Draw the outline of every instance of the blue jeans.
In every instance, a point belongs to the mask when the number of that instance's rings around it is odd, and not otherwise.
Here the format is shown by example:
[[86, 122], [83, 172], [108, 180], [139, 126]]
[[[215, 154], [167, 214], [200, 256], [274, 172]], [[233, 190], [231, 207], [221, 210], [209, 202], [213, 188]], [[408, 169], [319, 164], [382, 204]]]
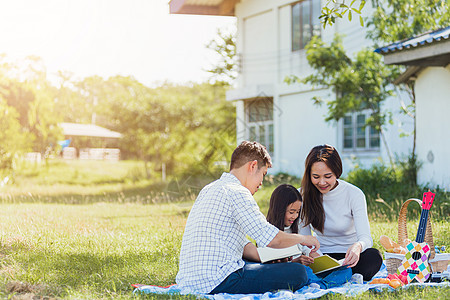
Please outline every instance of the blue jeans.
[[288, 262], [284, 263], [264, 264], [245, 261], [244, 267], [232, 273], [220, 284], [209, 293], [212, 294], [224, 293], [235, 294], [243, 294], [262, 293], [284, 289], [295, 291], [304, 286], [308, 281], [308, 277], [305, 268], [302, 264]]

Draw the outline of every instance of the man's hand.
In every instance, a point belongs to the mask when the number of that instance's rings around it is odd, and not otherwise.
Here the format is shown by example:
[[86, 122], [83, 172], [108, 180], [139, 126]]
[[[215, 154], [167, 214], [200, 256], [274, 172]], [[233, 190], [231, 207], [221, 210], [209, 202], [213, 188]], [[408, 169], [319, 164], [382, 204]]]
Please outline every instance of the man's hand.
[[362, 253], [362, 247], [360, 243], [358, 242], [355, 243], [349, 247], [346, 253], [345, 259], [343, 263], [343, 265], [347, 265], [349, 267], [353, 267], [358, 263], [360, 256], [361, 251]]
[[303, 235], [302, 238], [303, 238], [300, 244], [304, 245], [310, 248], [312, 253], [316, 252], [320, 247], [320, 244], [316, 237], [308, 235]]

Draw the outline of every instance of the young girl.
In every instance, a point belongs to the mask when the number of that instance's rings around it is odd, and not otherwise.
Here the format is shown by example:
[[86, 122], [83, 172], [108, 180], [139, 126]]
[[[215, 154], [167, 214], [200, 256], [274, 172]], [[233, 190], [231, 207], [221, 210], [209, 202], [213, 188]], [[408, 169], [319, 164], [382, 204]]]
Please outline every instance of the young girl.
[[[302, 203], [302, 198], [298, 190], [294, 186], [287, 184], [280, 184], [273, 192], [271, 196], [267, 217], [267, 221], [272, 224], [280, 230], [289, 233], [298, 233], [299, 216]], [[305, 265], [309, 265], [313, 262], [313, 258], [305, 255], [294, 258], [292, 261], [301, 263]]]

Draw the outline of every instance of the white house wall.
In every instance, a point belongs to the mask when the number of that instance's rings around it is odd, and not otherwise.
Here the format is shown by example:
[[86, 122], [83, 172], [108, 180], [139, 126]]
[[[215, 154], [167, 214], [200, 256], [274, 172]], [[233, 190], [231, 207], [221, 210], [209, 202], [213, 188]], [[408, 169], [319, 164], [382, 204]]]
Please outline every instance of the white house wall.
[[323, 118], [317, 117], [326, 114], [326, 108], [314, 106], [311, 100], [312, 95], [323, 94], [327, 91], [322, 90], [314, 93], [308, 92], [282, 96], [280, 97], [279, 106], [275, 108], [274, 113], [279, 116], [278, 128], [279, 144], [283, 146], [278, 149], [279, 154], [278, 156], [277, 167], [284, 172], [301, 176], [304, 170], [304, 161], [307, 155], [313, 146], [324, 144], [329, 144], [336, 145], [336, 124], [323, 122]]
[[443, 188], [450, 190], [450, 160], [449, 156], [450, 142], [450, 119], [449, 115], [450, 109], [450, 65], [445, 68], [441, 67], [429, 67], [420, 73], [415, 83], [417, 122], [417, 140], [423, 141], [417, 145], [417, 152], [418, 158], [423, 164], [422, 169], [419, 171], [418, 178], [419, 183], [434, 187], [438, 185]]
[[[377, 161], [389, 162], [387, 151], [381, 141], [381, 149], [375, 153], [355, 153], [342, 151], [341, 123], [325, 123], [326, 105], [319, 108], [313, 105], [312, 97], [320, 94], [326, 99], [331, 99], [335, 96], [331, 90], [318, 90], [312, 91], [310, 86], [296, 84], [288, 85], [284, 82], [285, 76], [294, 75], [304, 78], [313, 72], [307, 61], [305, 50], [291, 52], [291, 4], [298, 1], [262, 0], [240, 0], [236, 6], [237, 26], [237, 51], [241, 56], [241, 72], [238, 77], [236, 89], [227, 93], [227, 99], [237, 101], [237, 143], [245, 139], [244, 101], [238, 99], [249, 99], [252, 92], [254, 97], [260, 93], [264, 96], [273, 96], [274, 104], [274, 165], [270, 173], [286, 172], [301, 176], [303, 172], [304, 159], [311, 148], [316, 145], [326, 143], [334, 145], [340, 152], [344, 163], [344, 174], [351, 170], [355, 164], [368, 166]], [[326, 43], [330, 44], [336, 32], [343, 34], [343, 46], [350, 55], [366, 47], [371, 46], [371, 42], [365, 39], [365, 28], [361, 27], [358, 16], [354, 15], [352, 22], [347, 19], [337, 19], [336, 24], [322, 28], [322, 38]], [[400, 129], [406, 126], [405, 131], [412, 131], [412, 122], [407, 117], [398, 114], [400, 107], [399, 98], [391, 98], [383, 105], [394, 113], [394, 124], [387, 127], [386, 137], [392, 154], [406, 154], [412, 147], [411, 138], [399, 138]], [[373, 10], [369, 1], [363, 11], [365, 17], [371, 14]], [[282, 112], [277, 116], [277, 110]]]
[[268, 10], [252, 16], [247, 17], [243, 19], [244, 52], [241, 57], [241, 65], [243, 80], [246, 85], [255, 85], [273, 83], [276, 75], [277, 64], [276, 60], [277, 54], [276, 33], [276, 29], [273, 25], [273, 21], [275, 12], [272, 10]]

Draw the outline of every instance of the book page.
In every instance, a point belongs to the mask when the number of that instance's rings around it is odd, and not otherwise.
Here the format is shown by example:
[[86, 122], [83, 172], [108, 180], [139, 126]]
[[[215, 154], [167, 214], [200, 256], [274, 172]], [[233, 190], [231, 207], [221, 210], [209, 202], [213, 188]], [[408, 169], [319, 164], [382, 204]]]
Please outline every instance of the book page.
[[262, 263], [273, 260], [278, 259], [286, 258], [292, 256], [297, 255], [302, 253], [298, 246], [299, 245], [295, 245], [290, 247], [276, 249], [278, 248], [272, 248], [268, 247], [258, 248], [257, 249], [260, 259]]
[[337, 268], [341, 266], [344, 260], [344, 259], [339, 260], [339, 261], [325, 254], [316, 258], [314, 258], [314, 263], [308, 266], [313, 270], [314, 275], [315, 274], [316, 274]]

